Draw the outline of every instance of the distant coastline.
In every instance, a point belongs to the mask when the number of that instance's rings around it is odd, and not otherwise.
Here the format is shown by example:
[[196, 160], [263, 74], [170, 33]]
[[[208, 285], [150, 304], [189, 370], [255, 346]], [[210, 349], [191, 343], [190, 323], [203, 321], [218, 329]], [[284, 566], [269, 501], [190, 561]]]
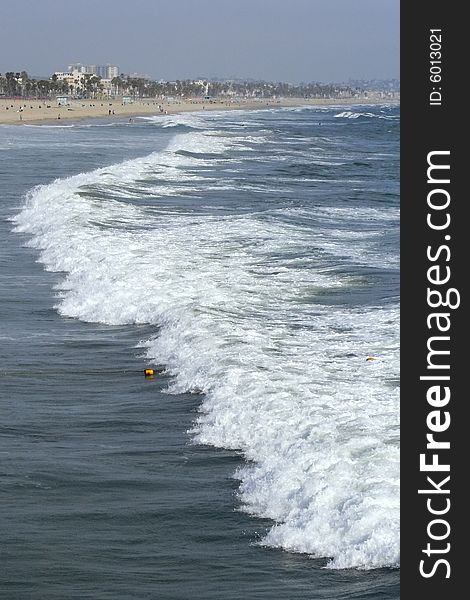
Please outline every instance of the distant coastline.
[[93, 118], [107, 119], [111, 122], [124, 119], [133, 119], [140, 116], [149, 116], [181, 113], [186, 112], [224, 110], [245, 110], [324, 105], [389, 104], [399, 104], [399, 97], [391, 98], [369, 93], [363, 96], [356, 96], [348, 98], [296, 98], [270, 99], [227, 101], [227, 99], [217, 99], [205, 100], [198, 98], [193, 100], [175, 101], [167, 101], [149, 98], [124, 104], [121, 98], [106, 100], [71, 100], [68, 105], [58, 105], [56, 99], [45, 100], [17, 99], [0, 98], [0, 124], [35, 124], [88, 119]]

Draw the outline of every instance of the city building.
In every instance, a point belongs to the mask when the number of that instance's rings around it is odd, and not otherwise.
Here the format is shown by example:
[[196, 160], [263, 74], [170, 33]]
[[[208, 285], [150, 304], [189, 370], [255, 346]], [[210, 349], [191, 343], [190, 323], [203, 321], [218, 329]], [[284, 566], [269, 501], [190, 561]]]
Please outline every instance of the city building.
[[112, 79], [119, 76], [119, 66], [113, 65], [107, 65], [107, 77], [108, 79]]
[[119, 66], [110, 64], [104, 65], [87, 65], [80, 63], [75, 63], [68, 66], [68, 72], [76, 72], [80, 74], [86, 74], [95, 75], [100, 77], [104, 79], [112, 79], [115, 77], [119, 76]]
[[109, 97], [116, 93], [116, 90], [112, 83], [113, 78], [119, 77], [119, 66], [110, 64], [104, 65], [88, 65], [80, 63], [69, 64], [67, 71], [56, 71], [51, 78], [59, 82], [65, 82], [69, 87], [69, 92], [75, 95], [82, 95], [87, 85], [86, 79], [94, 76], [99, 78], [98, 88], [93, 92], [99, 96]]
[[59, 81], [64, 81], [69, 85], [74, 83], [74, 79], [78, 76], [78, 72], [75, 76], [72, 72], [66, 71], [68, 72], [55, 72], [54, 75], [58, 82]]

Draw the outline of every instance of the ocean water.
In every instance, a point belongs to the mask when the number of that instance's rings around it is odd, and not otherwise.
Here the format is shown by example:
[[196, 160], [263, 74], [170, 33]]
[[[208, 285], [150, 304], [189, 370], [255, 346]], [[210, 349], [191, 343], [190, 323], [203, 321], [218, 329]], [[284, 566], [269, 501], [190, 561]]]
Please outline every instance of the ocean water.
[[[190, 114], [137, 119], [134, 123], [97, 121], [58, 126], [4, 126], [0, 128], [1, 291], [0, 446], [2, 478], [0, 598], [196, 599], [395, 599], [399, 597], [399, 351], [399, 107], [360, 105]], [[147, 365], [158, 371], [152, 380], [142, 376]]]

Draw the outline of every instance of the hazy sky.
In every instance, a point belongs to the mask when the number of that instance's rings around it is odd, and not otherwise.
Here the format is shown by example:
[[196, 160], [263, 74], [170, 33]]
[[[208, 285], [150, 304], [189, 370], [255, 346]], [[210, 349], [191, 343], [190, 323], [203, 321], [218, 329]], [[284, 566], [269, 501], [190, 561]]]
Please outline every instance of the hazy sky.
[[362, 79], [399, 77], [399, 0], [17, 0], [0, 0], [0, 72], [25, 70], [34, 75], [49, 75], [56, 70], [64, 70], [72, 62], [99, 64], [116, 63], [124, 73], [140, 72], [157, 79], [172, 79], [203, 76], [251, 78], [292, 82], [307, 81], [338, 82], [353, 78]]

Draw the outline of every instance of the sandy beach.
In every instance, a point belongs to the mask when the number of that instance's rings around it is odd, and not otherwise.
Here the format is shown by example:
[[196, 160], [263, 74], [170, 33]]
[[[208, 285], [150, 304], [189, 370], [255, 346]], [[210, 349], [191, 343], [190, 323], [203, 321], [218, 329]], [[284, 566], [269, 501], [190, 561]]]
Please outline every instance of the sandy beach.
[[139, 100], [129, 104], [123, 104], [118, 98], [110, 101], [92, 100], [72, 100], [68, 106], [58, 106], [55, 100], [0, 99], [0, 124], [16, 124], [50, 122], [55, 122], [59, 120], [77, 120], [93, 118], [118, 119], [131, 119], [138, 116], [146, 115], [173, 114], [183, 112], [206, 110], [225, 110], [256, 109], [313, 105], [348, 105], [362, 103], [390, 103], [391, 99], [368, 96], [367, 97], [318, 99], [290, 98], [279, 100], [257, 100], [234, 102], [219, 100], [206, 101], [202, 100], [189, 100], [169, 103], [152, 99]]

